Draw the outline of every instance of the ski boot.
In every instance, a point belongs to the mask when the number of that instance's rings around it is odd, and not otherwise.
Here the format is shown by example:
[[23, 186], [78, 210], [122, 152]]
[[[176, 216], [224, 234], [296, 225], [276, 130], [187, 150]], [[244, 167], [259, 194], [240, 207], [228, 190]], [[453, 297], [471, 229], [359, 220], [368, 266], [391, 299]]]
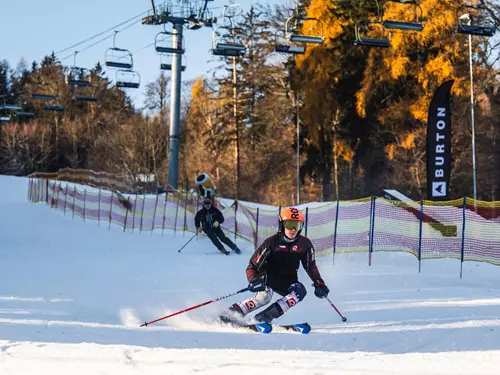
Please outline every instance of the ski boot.
[[231, 324], [241, 324], [243, 321], [245, 316], [239, 305], [236, 303], [231, 306], [230, 306], [228, 310], [220, 315], [219, 314], [219, 319], [222, 323]]
[[229, 255], [230, 253], [230, 252], [226, 250], [223, 248], [223, 247], [218, 250], [225, 255]]
[[282, 309], [277, 302], [276, 302], [261, 312], [257, 314], [254, 316], [254, 320], [258, 323], [269, 323], [274, 319], [279, 317], [284, 314], [283, 310]]
[[236, 254], [241, 254], [241, 250], [236, 246], [232, 249]]

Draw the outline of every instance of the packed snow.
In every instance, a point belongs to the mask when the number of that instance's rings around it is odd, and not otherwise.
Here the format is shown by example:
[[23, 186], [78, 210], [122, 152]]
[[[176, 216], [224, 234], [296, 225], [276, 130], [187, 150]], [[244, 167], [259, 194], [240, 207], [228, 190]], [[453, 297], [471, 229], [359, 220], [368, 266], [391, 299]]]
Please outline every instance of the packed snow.
[[248, 297], [250, 293], [243, 293], [145, 327], [139, 324], [246, 288], [245, 268], [254, 249], [253, 244], [237, 238], [242, 254], [222, 255], [204, 235], [193, 240], [179, 254], [178, 250], [194, 235], [188, 232], [124, 232], [121, 227], [101, 225], [57, 212], [46, 205], [28, 203], [28, 179], [0, 176], [0, 375], [51, 374], [229, 374], [254, 372], [276, 374], [498, 374], [500, 361], [500, 268], [484, 263], [465, 263], [463, 276], [460, 280], [460, 261], [453, 259], [425, 260], [419, 275], [416, 257], [405, 253], [374, 253], [369, 267], [367, 253], [337, 254], [334, 263], [331, 256], [317, 256], [318, 267], [331, 291], [330, 298], [348, 320], [344, 323], [327, 301], [315, 298], [310, 280], [301, 268], [299, 278], [308, 288], [308, 297], [275, 322], [284, 324], [308, 321], [313, 328], [309, 335], [277, 331], [266, 335], [220, 325], [213, 322], [214, 316], [232, 303]]

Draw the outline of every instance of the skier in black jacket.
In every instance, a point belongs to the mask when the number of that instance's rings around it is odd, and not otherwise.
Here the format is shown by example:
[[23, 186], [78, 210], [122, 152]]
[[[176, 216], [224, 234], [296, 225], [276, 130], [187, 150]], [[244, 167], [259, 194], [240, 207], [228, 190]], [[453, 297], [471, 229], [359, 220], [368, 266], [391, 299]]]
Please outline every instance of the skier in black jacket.
[[221, 242], [221, 241], [232, 249], [235, 253], [240, 254], [241, 252], [239, 248], [228, 238], [224, 234], [220, 226], [224, 222], [224, 218], [220, 210], [213, 206], [210, 198], [206, 197], [203, 200], [203, 208], [196, 213], [195, 218], [195, 222], [196, 232], [199, 233], [203, 230], [217, 248], [224, 254], [228, 255], [231, 253], [225, 249]]
[[311, 242], [307, 237], [300, 235], [304, 221], [304, 215], [296, 208], [286, 208], [280, 213], [279, 232], [266, 239], [256, 250], [252, 256], [245, 272], [249, 283], [248, 288], [250, 292], [257, 292], [254, 296], [239, 303], [235, 303], [224, 313], [220, 315], [221, 321], [228, 323], [242, 322], [245, 315], [270, 303], [274, 292], [278, 293], [282, 297], [260, 313], [256, 314], [254, 318], [257, 322], [270, 322], [304, 299], [306, 295], [306, 289], [302, 283], [298, 281], [298, 271], [300, 262], [315, 286], [315, 294], [319, 299], [328, 297], [329, 290], [321, 277], [315, 261], [315, 251]]

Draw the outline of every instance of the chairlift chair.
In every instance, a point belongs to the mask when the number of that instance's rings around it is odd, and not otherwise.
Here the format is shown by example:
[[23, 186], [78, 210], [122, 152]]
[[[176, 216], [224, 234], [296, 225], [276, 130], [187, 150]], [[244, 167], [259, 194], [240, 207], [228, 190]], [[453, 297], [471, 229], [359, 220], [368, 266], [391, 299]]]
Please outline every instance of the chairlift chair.
[[31, 118], [35, 116], [36, 115], [32, 112], [21, 111], [17, 111], [13, 113], [15, 114], [14, 115], [19, 118]]
[[91, 87], [92, 85], [90, 78], [90, 74], [88, 69], [76, 66], [76, 56], [79, 51], [75, 51], [74, 56], [74, 65], [68, 69], [69, 71], [65, 78], [66, 84], [78, 87]]
[[489, 21], [482, 25], [472, 24], [472, 20], [469, 14], [465, 14], [459, 17], [458, 33], [478, 36], [482, 36], [491, 37], [495, 34], [496, 30], [496, 26], [494, 22]]
[[139, 73], [133, 70], [118, 70], [116, 73], [116, 79], [115, 83], [116, 87], [126, 89], [136, 89], [140, 87], [140, 77]]
[[[282, 37], [279, 37], [280, 31], [278, 31], [275, 35], [274, 52], [296, 55], [301, 55], [305, 54], [308, 45], [304, 44], [300, 45], [288, 44], [286, 38]], [[286, 31], [282, 30], [283, 35], [286, 35]]]
[[[36, 100], [45, 101], [55, 101], [56, 97], [56, 95], [47, 94], [39, 93], [32, 93], [31, 95], [32, 99]], [[44, 110], [51, 111], [55, 111], [60, 112], [64, 111], [64, 107], [59, 105], [53, 104], [46, 104], [42, 107]]]
[[222, 36], [219, 34], [219, 30], [225, 29], [225, 27], [218, 27], [220, 28], [215, 28], [212, 34], [212, 54], [216, 56], [235, 57], [240, 57], [245, 55], [247, 49], [245, 45], [239, 41], [236, 37], [230, 34], [226, 34]]
[[[160, 69], [163, 70], [167, 70], [171, 71], [172, 69], [172, 58], [173, 58], [172, 54], [162, 54], [160, 58]], [[183, 55], [181, 61], [181, 71], [185, 71], [186, 69], [187, 64], [186, 63], [186, 59], [185, 55]]]
[[414, 31], [421, 32], [425, 26], [419, 21], [422, 15], [422, 9], [417, 1], [411, 0], [413, 1], [401, 0], [387, 0], [389, 1], [406, 5], [413, 5], [414, 7], [415, 19], [412, 21], [388, 20], [383, 19], [381, 23], [384, 28], [389, 29], [395, 29], [407, 31]]
[[36, 100], [40, 100], [47, 101], [53, 100], [57, 97], [55, 95], [45, 94], [36, 93], [32, 93], [31, 95], [32, 99]]
[[239, 24], [243, 19], [243, 10], [238, 3], [237, 5], [233, 3], [228, 5], [224, 5], [221, 16], [222, 21], [220, 27], [226, 29], [230, 30], [235, 29], [235, 26]]
[[355, 28], [355, 40], [352, 45], [359, 46], [363, 46], [379, 48], [390, 48], [390, 40], [382, 38], [374, 38], [362, 37], [360, 33], [360, 24], [373, 25], [380, 25], [384, 30], [384, 28], [381, 22], [376, 20], [361, 20], [356, 23]]
[[276, 44], [275, 47], [274, 51], [276, 52], [290, 54], [296, 54], [300, 55], [305, 54], [306, 49], [306, 45], [294, 45], [280, 44]]
[[77, 101], [86, 102], [97, 102], [97, 98], [94, 96], [77, 94], [73, 96], [73, 100]]
[[119, 31], [115, 31], [113, 38], [113, 47], [107, 49], [105, 53], [105, 65], [108, 67], [122, 69], [131, 69], [133, 66], [133, 59], [132, 55], [130, 51], [126, 49], [116, 47], [116, 36]]
[[1, 110], [6, 111], [19, 111], [23, 108], [22, 107], [17, 105], [3, 104], [4, 105], [0, 105], [0, 112]]
[[[319, 20], [315, 18], [298, 18], [295, 14], [287, 19], [285, 26], [285, 35], [290, 42], [295, 43], [317, 44], [321, 44], [325, 41], [321, 31], [320, 35], [314, 36], [301, 34], [297, 32], [299, 20], [303, 22], [308, 21], [313, 21], [318, 24], [320, 24]], [[290, 25], [291, 22], [295, 22], [295, 25]]]
[[64, 106], [58, 105], [44, 105], [43, 109], [47, 111], [62, 112], [64, 112]]
[[167, 53], [184, 54], [185, 52], [184, 42], [184, 38], [178, 40], [177, 45], [173, 47], [173, 33], [166, 31], [164, 31], [157, 34], [155, 38], [155, 49], [158, 53], [162, 54], [163, 53]]

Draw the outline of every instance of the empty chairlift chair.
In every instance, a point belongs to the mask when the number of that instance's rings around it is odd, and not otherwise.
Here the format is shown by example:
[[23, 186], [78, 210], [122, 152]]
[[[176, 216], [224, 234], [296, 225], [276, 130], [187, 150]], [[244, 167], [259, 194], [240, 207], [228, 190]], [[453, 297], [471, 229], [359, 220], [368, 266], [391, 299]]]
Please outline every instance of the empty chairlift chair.
[[118, 32], [116, 30], [113, 39], [113, 47], [107, 49], [105, 53], [105, 64], [107, 67], [120, 69], [129, 70], [133, 68], [133, 59], [132, 55], [130, 51], [126, 49], [116, 47], [115, 41], [116, 39], [116, 35]]
[[[390, 40], [385, 38], [379, 37], [381, 38], [375, 38], [362, 36], [361, 30], [364, 26], [369, 32], [370, 26], [377, 25], [383, 30], [385, 30], [380, 21], [374, 20], [361, 20], [356, 23], [355, 28], [355, 40], [352, 45], [359, 46], [364, 46], [378, 48], [390, 48]], [[385, 34], [385, 31], [382, 32]]]
[[[40, 101], [54, 102], [56, 100], [56, 96], [51, 94], [37, 93], [32, 93], [32, 95], [31, 96], [33, 100]], [[63, 112], [64, 110], [64, 106], [53, 104], [55, 103], [48, 103], [43, 106], [43, 109], [48, 111]]]
[[115, 83], [116, 87], [124, 89], [136, 89], [140, 87], [140, 77], [139, 73], [133, 70], [118, 70], [116, 73], [116, 79]]
[[420, 21], [422, 14], [422, 10], [418, 2], [416, 1], [387, 0], [388, 2], [392, 2], [404, 5], [405, 6], [411, 6], [413, 9], [413, 20], [411, 21], [393, 20], [383, 19], [381, 23], [384, 28], [389, 29], [396, 29], [406, 31], [415, 31], [419, 32], [423, 30], [424, 26]]
[[286, 38], [285, 39], [286, 32], [282, 30], [283, 31], [278, 31], [275, 35], [275, 41], [274, 52], [286, 54], [301, 55], [305, 54], [306, 50], [306, 44], [300, 45], [289, 44]]
[[76, 66], [76, 56], [79, 51], [75, 51], [74, 58], [74, 65], [70, 68], [68, 73], [66, 76], [66, 84], [69, 86], [73, 86], [76, 92], [74, 96], [73, 95], [73, 100], [79, 101], [90, 102], [96, 102], [97, 98], [94, 96], [80, 91], [83, 89], [92, 87], [91, 76], [90, 72], [88, 69]]
[[[173, 54], [161, 54], [160, 57], [160, 69], [163, 70], [167, 70], [171, 71], [172, 69], [172, 64]], [[187, 64], [186, 63], [186, 59], [185, 55], [183, 55], [181, 61], [181, 71], [185, 71], [186, 69]]]
[[496, 30], [496, 24], [492, 21], [483, 21], [481, 24], [474, 22], [469, 14], [465, 14], [459, 17], [458, 29], [458, 33], [479, 36], [491, 37], [495, 34]]
[[[296, 15], [294, 15], [287, 19], [285, 26], [285, 35], [288, 40], [292, 43], [318, 44], [322, 44], [324, 42], [324, 38], [322, 34], [322, 30], [321, 23], [315, 18], [301, 18]], [[306, 28], [303, 26], [306, 22], [310, 27]], [[312, 35], [307, 35], [303, 32], [307, 30], [307, 34], [314, 34]], [[316, 28], [310, 25], [316, 25]]]
[[222, 22], [221, 26], [215, 28], [212, 34], [212, 49], [211, 51], [214, 56], [235, 57], [240, 57], [246, 54], [247, 49], [244, 42], [242, 34], [237, 26], [242, 19], [242, 10], [238, 4], [233, 4], [229, 5], [225, 5], [222, 12]]
[[231, 34], [231, 30], [228, 30], [224, 27], [214, 28], [212, 39], [212, 53], [214, 56], [237, 57], [244, 56], [246, 52], [247, 48], [237, 37], [230, 34], [221, 34], [225, 31], [229, 31]]
[[0, 112], [4, 112], [0, 116], [1, 117], [0, 121], [8, 121], [12, 119], [13, 117], [22, 118], [30, 118], [35, 116], [34, 112], [22, 111], [22, 106], [15, 104], [7, 104], [4, 99], [4, 103], [0, 105]]
[[157, 34], [155, 38], [155, 50], [160, 54], [185, 54], [184, 39], [179, 39], [175, 45], [173, 45], [173, 33], [166, 31], [164, 31]]

